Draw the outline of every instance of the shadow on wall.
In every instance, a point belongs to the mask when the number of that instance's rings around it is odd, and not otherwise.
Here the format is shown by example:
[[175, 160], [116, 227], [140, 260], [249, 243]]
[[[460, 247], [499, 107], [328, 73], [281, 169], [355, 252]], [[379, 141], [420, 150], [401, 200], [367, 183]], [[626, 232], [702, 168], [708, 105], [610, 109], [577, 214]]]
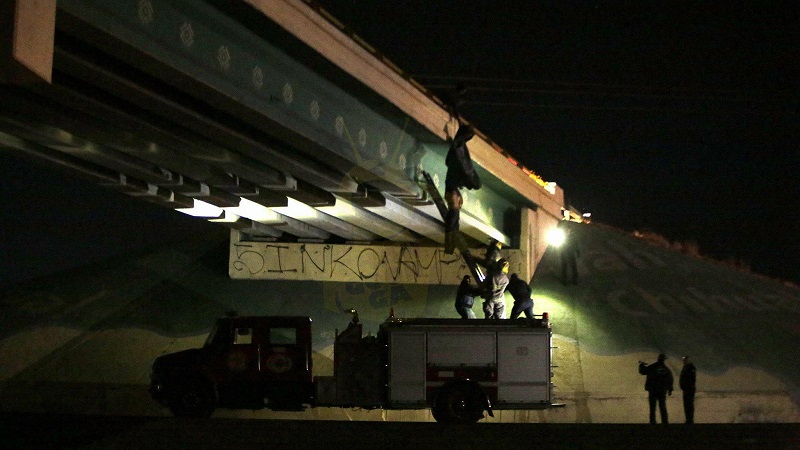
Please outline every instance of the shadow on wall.
[[82, 267], [90, 263], [99, 263], [115, 257], [125, 258], [132, 253], [148, 251], [157, 246], [168, 246], [175, 242], [186, 241], [188, 235], [204, 240], [227, 240], [229, 232], [227, 228], [188, 216], [173, 210], [135, 199], [125, 194], [70, 176], [43, 163], [30, 161], [17, 155], [12, 151], [0, 150], [0, 196], [0, 219], [3, 231], [0, 235], [0, 255], [4, 255], [0, 268], [0, 291], [14, 284]]
[[0, 396], [3, 409], [10, 411], [53, 411], [106, 414], [161, 414], [166, 413], [147, 394], [151, 363], [159, 355], [201, 346], [215, 319], [230, 311], [245, 315], [305, 315], [313, 318], [315, 373], [332, 375], [332, 345], [336, 330], [345, 328], [350, 320], [349, 308], [358, 308], [366, 333], [375, 334], [392, 307], [397, 315], [454, 317], [454, 286], [433, 286], [277, 281], [233, 281], [227, 276], [228, 241], [221, 242], [187, 242], [89, 265], [58, 275], [17, 284], [4, 291], [0, 308]]
[[241, 315], [308, 315], [321, 332], [343, 327], [349, 320], [348, 310], [353, 307], [359, 310], [362, 322], [375, 328], [389, 315], [391, 307], [398, 316], [458, 317], [451, 305], [456, 291], [454, 286], [399, 285], [370, 283], [331, 283], [296, 281], [234, 281], [227, 276], [228, 241], [209, 243], [190, 242], [126, 257], [121, 257], [50, 277], [18, 284], [2, 291], [2, 338], [28, 328], [44, 325], [89, 330], [109, 329], [127, 327], [149, 330], [165, 336], [181, 337], [207, 333], [216, 318], [234, 310]]

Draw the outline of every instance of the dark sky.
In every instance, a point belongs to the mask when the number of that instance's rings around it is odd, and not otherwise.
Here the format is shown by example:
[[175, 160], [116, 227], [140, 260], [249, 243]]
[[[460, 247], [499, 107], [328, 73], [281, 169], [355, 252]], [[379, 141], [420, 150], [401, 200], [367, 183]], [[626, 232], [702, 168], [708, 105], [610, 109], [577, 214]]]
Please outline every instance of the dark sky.
[[697, 241], [704, 253], [719, 258], [735, 258], [750, 264], [755, 271], [800, 282], [800, 220], [795, 210], [800, 193], [796, 172], [800, 169], [800, 67], [799, 1], [704, 2], [499, 1], [471, 2], [446, 0], [426, 1], [320, 0], [320, 5], [407, 73], [445, 98], [452, 97], [459, 81], [465, 85], [460, 112], [468, 120], [531, 170], [564, 187], [568, 203], [598, 220], [627, 230], [650, 229], [672, 240]]

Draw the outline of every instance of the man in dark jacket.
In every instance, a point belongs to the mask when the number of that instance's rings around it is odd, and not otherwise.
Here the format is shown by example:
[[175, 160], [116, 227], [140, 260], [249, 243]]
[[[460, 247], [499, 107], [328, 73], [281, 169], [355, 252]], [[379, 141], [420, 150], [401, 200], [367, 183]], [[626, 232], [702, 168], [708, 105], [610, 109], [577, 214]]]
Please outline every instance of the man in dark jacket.
[[458, 288], [456, 296], [455, 307], [456, 310], [463, 319], [474, 319], [476, 316], [472, 309], [474, 302], [474, 297], [480, 295], [481, 291], [479, 287], [471, 285], [471, 277], [466, 274], [463, 278], [461, 283]]
[[671, 370], [663, 363], [667, 356], [662, 353], [658, 355], [658, 361], [649, 365], [639, 360], [639, 373], [646, 376], [645, 388], [648, 392], [649, 408], [650, 413], [649, 417], [651, 425], [656, 423], [655, 410], [656, 403], [658, 402], [662, 424], [668, 424], [668, 417], [666, 405], [666, 398], [667, 394], [672, 395], [673, 387], [673, 376]]
[[510, 277], [507, 289], [514, 299], [514, 303], [510, 314], [509, 319], [516, 319], [523, 311], [527, 319], [534, 319], [533, 310], [533, 301], [531, 298], [531, 289], [528, 283], [518, 277], [518, 273], [513, 273]]
[[694, 401], [696, 386], [696, 369], [693, 363], [690, 362], [689, 356], [682, 357], [683, 365], [679, 378], [679, 385], [683, 394], [683, 401], [686, 423], [690, 424], [694, 423]]

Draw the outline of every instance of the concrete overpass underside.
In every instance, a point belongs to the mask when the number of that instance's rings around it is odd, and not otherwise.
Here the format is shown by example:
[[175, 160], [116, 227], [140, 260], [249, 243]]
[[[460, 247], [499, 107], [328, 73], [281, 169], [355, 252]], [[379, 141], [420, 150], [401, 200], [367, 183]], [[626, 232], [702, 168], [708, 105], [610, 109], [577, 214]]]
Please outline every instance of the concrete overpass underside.
[[[17, 0], [5, 3], [0, 100], [0, 151], [14, 151], [110, 188], [231, 228], [230, 276], [237, 278], [359, 279], [366, 282], [457, 283], [466, 270], [458, 257], [440, 252], [444, 239], [443, 220], [422, 183], [422, 170], [432, 174], [439, 190], [443, 192], [448, 142], [459, 125], [440, 101], [318, 9], [302, 1], [68, 0], [36, 2]], [[468, 145], [484, 186], [466, 193], [460, 228], [470, 247], [478, 247], [492, 237], [510, 246], [513, 269], [530, 277], [544, 250], [543, 232], [557, 223], [563, 206], [563, 191], [518, 164], [480, 132]], [[321, 267], [320, 271], [297, 271], [303, 257]], [[363, 255], [342, 264], [347, 270], [333, 272], [342, 255]]]

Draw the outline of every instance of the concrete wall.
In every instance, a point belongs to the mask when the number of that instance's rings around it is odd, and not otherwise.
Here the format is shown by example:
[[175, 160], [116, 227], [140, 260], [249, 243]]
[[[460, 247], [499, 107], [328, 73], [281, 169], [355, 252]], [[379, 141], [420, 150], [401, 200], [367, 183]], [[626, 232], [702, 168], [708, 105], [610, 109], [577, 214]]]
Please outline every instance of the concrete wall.
[[[229, 274], [232, 279], [247, 280], [283, 280], [340, 282], [457, 285], [469, 271], [460, 253], [446, 254], [443, 248], [380, 244], [376, 245], [295, 243], [239, 241], [239, 232], [232, 231], [229, 261]], [[505, 249], [502, 255], [509, 260], [511, 272], [530, 273], [530, 263], [520, 249]], [[473, 254], [483, 257], [484, 249], [473, 249]]]
[[[380, 244], [373, 245], [297, 243], [242, 241], [238, 231], [232, 229], [228, 271], [231, 278], [245, 280], [284, 280], [453, 285], [459, 284], [463, 276], [470, 273], [460, 253], [446, 254], [442, 247], [424, 247]], [[519, 248], [504, 247], [502, 256], [510, 262], [509, 273], [517, 273], [529, 281], [547, 249], [546, 233], [561, 221], [546, 211], [521, 208]], [[485, 250], [478, 248], [471, 250], [474, 255], [483, 256]]]
[[0, 82], [16, 84], [51, 82], [52, 72], [56, 9], [56, 0], [27, 1], [23, 0], [6, 0], [0, 3]]
[[549, 213], [549, 211], [539, 209], [535, 210], [527, 208], [522, 208], [521, 213], [520, 236], [520, 242], [519, 246], [523, 255], [522, 259], [526, 262], [527, 266], [519, 270], [518, 273], [525, 273], [528, 281], [533, 276], [548, 247], [546, 236], [549, 231], [557, 226], [561, 219]]

